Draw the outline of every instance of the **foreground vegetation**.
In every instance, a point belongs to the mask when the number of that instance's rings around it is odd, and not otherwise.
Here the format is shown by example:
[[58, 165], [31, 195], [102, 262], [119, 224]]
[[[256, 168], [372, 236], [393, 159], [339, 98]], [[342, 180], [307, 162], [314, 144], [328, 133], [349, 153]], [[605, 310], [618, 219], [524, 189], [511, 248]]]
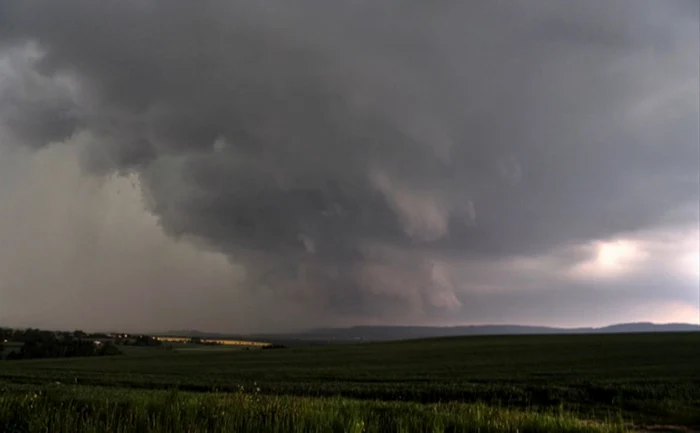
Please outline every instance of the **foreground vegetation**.
[[[294, 430], [291, 425], [335, 425], [335, 431], [350, 431], [347, 422], [360, 420], [379, 429], [386, 418], [414, 416], [439, 412], [442, 421], [415, 421], [418, 431], [461, 431], [467, 431], [476, 424], [470, 416], [457, 423], [458, 414], [489, 413], [485, 420], [524, 419], [530, 416], [527, 431], [566, 431], [545, 426], [556, 422], [573, 423], [574, 417], [602, 422], [621, 415], [627, 424], [649, 424], [700, 425], [700, 333], [656, 334], [476, 337], [371, 344], [345, 345], [263, 351], [169, 351], [145, 349], [114, 357], [77, 358], [54, 360], [25, 360], [0, 363], [0, 387], [6, 414], [22, 413], [27, 393], [42, 390], [43, 419], [69, 417], [82, 413], [97, 423], [119, 413], [136, 423], [164, 423], [170, 407], [160, 401], [169, 389], [178, 388], [184, 413], [196, 414], [200, 399], [205, 399], [213, 415], [218, 405], [245, 404], [240, 389], [255, 389], [256, 404], [225, 421], [199, 414], [190, 416], [237, 427], [233, 431], [248, 431], [232, 419], [254, 419], [275, 424], [276, 431], [316, 431], [310, 428]], [[56, 382], [70, 385], [69, 400], [58, 400], [43, 388]], [[619, 425], [578, 424], [567, 431], [597, 431], [601, 429], [619, 429]], [[512, 431], [516, 424], [504, 422], [485, 431]], [[273, 409], [290, 415], [272, 415]], [[81, 412], [75, 405], [88, 408]]]
[[38, 389], [10, 387], [0, 397], [0, 432], [198, 432], [226, 431], [237, 432], [438, 432], [563, 432], [622, 432], [626, 430], [621, 422], [596, 423], [584, 422], [569, 414], [559, 411], [542, 413], [496, 408], [480, 404], [449, 403], [424, 405], [404, 402], [357, 401], [339, 398], [310, 398], [260, 395], [242, 392], [220, 394], [120, 390], [90, 387], [55, 386]]

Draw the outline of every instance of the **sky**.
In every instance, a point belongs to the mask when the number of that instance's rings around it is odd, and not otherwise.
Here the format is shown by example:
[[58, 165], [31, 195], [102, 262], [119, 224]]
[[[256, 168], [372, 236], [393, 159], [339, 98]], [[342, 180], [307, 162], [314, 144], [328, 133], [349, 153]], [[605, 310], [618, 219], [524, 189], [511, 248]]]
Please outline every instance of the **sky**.
[[85, 0], [0, 0], [0, 325], [133, 331], [183, 329], [246, 333], [363, 324], [461, 325], [509, 323], [571, 327], [638, 321], [700, 323], [700, 3], [696, 0], [485, 0], [428, 2], [415, 0], [279, 0], [241, 1], [129, 0], [105, 3]]

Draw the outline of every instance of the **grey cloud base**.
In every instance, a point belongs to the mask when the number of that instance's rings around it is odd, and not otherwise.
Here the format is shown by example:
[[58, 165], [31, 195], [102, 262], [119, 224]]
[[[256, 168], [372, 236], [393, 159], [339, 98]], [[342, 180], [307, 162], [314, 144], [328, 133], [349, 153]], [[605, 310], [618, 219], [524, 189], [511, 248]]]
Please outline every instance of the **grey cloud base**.
[[431, 315], [460, 309], [464, 302], [444, 261], [497, 259], [543, 253], [555, 248], [668, 224], [688, 224], [699, 212], [668, 222], [670, 213], [699, 201], [698, 6], [692, 1], [607, 0], [570, 3], [547, 1], [484, 1], [425, 3], [406, 1], [366, 2], [277, 1], [247, 2], [125, 1], [106, 5], [88, 1], [0, 1], [0, 52], [5, 53], [6, 83], [0, 86], [0, 125], [14, 143], [37, 149], [81, 135], [90, 137], [80, 159], [85, 172], [94, 175], [137, 173], [148, 210], [158, 217], [163, 230], [170, 236], [190, 238], [245, 265], [249, 287], [269, 286], [284, 295], [343, 313], [374, 316], [405, 310]]

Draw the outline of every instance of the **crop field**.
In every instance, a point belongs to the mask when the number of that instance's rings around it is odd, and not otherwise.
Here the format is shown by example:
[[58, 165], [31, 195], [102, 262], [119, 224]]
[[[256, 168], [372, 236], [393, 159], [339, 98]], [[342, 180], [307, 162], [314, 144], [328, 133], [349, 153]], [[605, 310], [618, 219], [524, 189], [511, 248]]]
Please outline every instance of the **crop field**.
[[[261, 347], [270, 344], [265, 342], [245, 340], [217, 339], [200, 339], [202, 343], [212, 343], [216, 345], [232, 346], [249, 347]], [[192, 339], [189, 337], [154, 337], [159, 341], [171, 343], [188, 343]]]
[[172, 431], [168, 426], [178, 413], [179, 431], [509, 431], [620, 431], [627, 427], [656, 424], [683, 426], [700, 426], [700, 333], [648, 334], [466, 337], [355, 345], [336, 345], [248, 351], [169, 351], [148, 349], [113, 357], [9, 361], [0, 361], [0, 431], [26, 431], [48, 431], [44, 422], [84, 426], [69, 431]]

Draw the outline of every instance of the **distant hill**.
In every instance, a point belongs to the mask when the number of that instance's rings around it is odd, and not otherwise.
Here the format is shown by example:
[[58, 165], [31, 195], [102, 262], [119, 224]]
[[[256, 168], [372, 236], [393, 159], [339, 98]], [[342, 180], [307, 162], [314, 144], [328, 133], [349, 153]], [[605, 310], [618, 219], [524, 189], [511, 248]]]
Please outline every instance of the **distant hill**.
[[579, 334], [632, 333], [677, 332], [700, 332], [700, 325], [678, 323], [670, 324], [658, 324], [643, 322], [619, 324], [597, 328], [590, 327], [584, 328], [563, 328], [536, 326], [506, 325], [482, 325], [445, 327], [423, 326], [358, 326], [342, 328], [322, 328], [293, 333], [283, 334], [230, 335], [218, 333], [207, 333], [194, 330], [184, 331], [170, 331], [165, 335], [222, 338], [251, 339], [274, 342], [282, 341], [287, 342], [295, 341], [334, 342], [373, 341], [384, 341], [440, 337], [490, 335]]
[[486, 325], [443, 327], [404, 326], [360, 326], [345, 328], [330, 328], [313, 330], [295, 335], [299, 337], [311, 339], [348, 340], [360, 340], [379, 341], [456, 336], [485, 335], [563, 334], [614, 333], [681, 332], [700, 331], [700, 326], [687, 324], [627, 323], [629, 324], [619, 324], [598, 328], [564, 328], [512, 325]]

